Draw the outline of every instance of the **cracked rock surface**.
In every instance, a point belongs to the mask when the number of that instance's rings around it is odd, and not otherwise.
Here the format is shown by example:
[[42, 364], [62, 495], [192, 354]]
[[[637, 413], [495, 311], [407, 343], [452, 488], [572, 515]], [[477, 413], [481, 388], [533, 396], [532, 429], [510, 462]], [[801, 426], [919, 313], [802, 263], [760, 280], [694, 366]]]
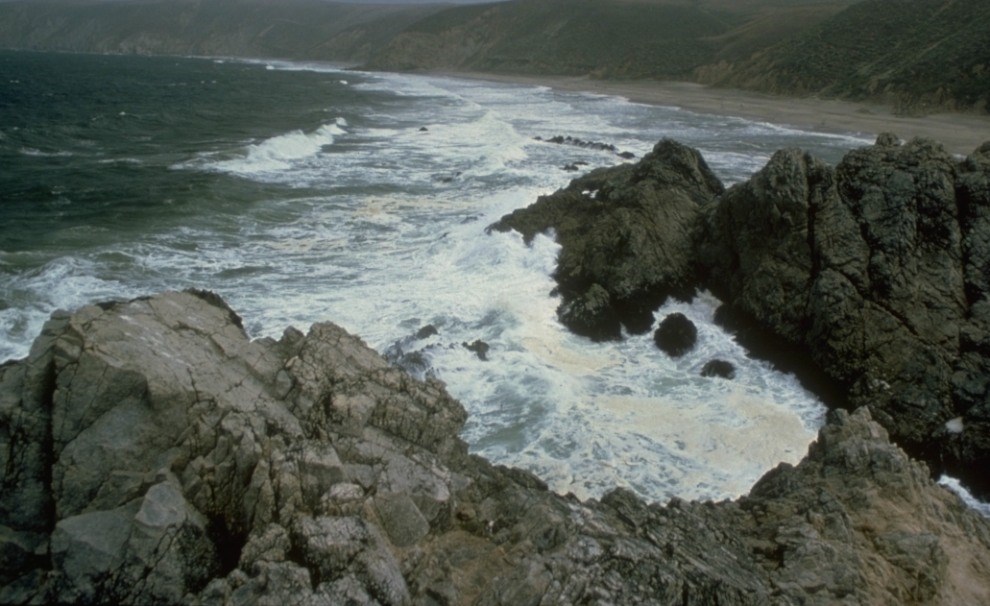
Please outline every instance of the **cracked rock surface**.
[[798, 373], [830, 406], [853, 409], [866, 405], [898, 444], [939, 472], [947, 471], [985, 498], [990, 498], [990, 251], [990, 142], [959, 161], [935, 141], [920, 139], [901, 144], [895, 135], [883, 134], [874, 145], [850, 151], [835, 168], [800, 150], [781, 150], [753, 177], [724, 191], [697, 151], [664, 140], [638, 164], [595, 170], [561, 190], [502, 218], [493, 228], [518, 230], [527, 239], [553, 228], [562, 247], [555, 275], [563, 301], [557, 315], [574, 332], [596, 338], [620, 338], [621, 329], [649, 328], [653, 312], [666, 295], [690, 297], [695, 289], [707, 288], [725, 303], [717, 317], [753, 352]]
[[421, 382], [392, 367], [355, 337], [331, 324], [316, 324], [305, 334], [289, 328], [280, 339], [248, 340], [235, 313], [210, 292], [172, 292], [132, 301], [99, 305], [52, 317], [27, 358], [0, 367], [0, 603], [233, 604], [891, 604], [914, 603], [973, 604], [990, 602], [990, 524], [930, 479], [924, 466], [909, 459], [864, 410], [835, 413], [799, 466], [780, 465], [736, 502], [648, 504], [624, 489], [587, 502], [553, 493], [529, 473], [495, 466], [469, 454], [458, 435], [467, 415], [436, 380]]

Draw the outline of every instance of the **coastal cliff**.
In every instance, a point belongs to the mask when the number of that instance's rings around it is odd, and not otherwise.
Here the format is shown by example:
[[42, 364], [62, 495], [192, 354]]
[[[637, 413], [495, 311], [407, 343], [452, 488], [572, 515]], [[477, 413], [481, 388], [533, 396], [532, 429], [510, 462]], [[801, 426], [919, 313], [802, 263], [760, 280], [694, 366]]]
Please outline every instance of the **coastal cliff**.
[[437, 381], [415, 381], [337, 326], [317, 323], [305, 334], [289, 328], [280, 339], [248, 340], [237, 315], [214, 294], [196, 291], [98, 305], [52, 316], [26, 359], [0, 365], [0, 575], [0, 603], [402, 604], [776, 604], [985, 603], [990, 597], [990, 523], [930, 479], [927, 469], [895, 446], [866, 410], [834, 412], [799, 466], [781, 465], [758, 482], [747, 496], [733, 502], [648, 504], [624, 489], [587, 502], [550, 492], [536, 477], [470, 456], [458, 435], [466, 413]]

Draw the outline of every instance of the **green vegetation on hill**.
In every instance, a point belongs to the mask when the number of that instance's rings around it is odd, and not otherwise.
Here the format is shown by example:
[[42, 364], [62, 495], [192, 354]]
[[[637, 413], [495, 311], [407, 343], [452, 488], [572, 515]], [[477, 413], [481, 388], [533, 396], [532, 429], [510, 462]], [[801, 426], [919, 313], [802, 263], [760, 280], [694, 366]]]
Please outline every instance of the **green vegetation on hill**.
[[815, 94], [856, 99], [879, 99], [897, 104], [905, 111], [923, 111], [938, 108], [986, 110], [990, 104], [990, 3], [983, 0], [864, 0], [784, 41], [763, 50], [740, 62], [704, 72], [702, 79], [707, 82], [787, 94]]
[[718, 47], [708, 40], [724, 33], [739, 23], [740, 17], [726, 11], [667, 3], [600, 0], [520, 0], [498, 4], [455, 8], [427, 17], [399, 35], [370, 61], [372, 66], [384, 69], [465, 69], [512, 73], [589, 74], [608, 77], [689, 77], [694, 69], [710, 61]]
[[907, 113], [941, 109], [990, 110], [990, 0], [514, 0], [484, 4], [348, 4], [319, 0], [115, 0], [13, 0], [0, 3], [0, 47], [89, 52], [242, 56], [343, 61], [383, 70], [468, 70], [497, 73], [584, 75], [594, 77], [675, 79], [789, 95], [815, 95], [892, 103]]
[[287, 2], [271, 2], [263, 0], [91, 0], [82, 2], [69, 0], [15, 0], [0, 3], [0, 48], [80, 52], [267, 57], [275, 58], [361, 61], [406, 27], [427, 15], [442, 10], [446, 6], [406, 5], [402, 6], [343, 4], [313, 0], [294, 0]]

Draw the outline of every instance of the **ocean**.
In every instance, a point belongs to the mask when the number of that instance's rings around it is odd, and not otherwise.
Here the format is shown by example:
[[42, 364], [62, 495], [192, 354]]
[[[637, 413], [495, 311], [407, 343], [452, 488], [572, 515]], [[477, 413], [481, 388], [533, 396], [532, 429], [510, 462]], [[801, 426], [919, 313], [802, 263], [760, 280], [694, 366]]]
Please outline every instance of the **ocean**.
[[[172, 289], [197, 288], [215, 290], [240, 314], [251, 337], [279, 336], [285, 328], [332, 320], [386, 355], [418, 361], [412, 372], [439, 377], [470, 413], [463, 437], [474, 451], [495, 462], [529, 469], [558, 491], [588, 498], [622, 485], [651, 500], [732, 498], [746, 492], [757, 478], [782, 461], [797, 463], [823, 422], [824, 406], [795, 380], [752, 358], [711, 320], [718, 301], [704, 293], [691, 303], [671, 301], [655, 314], [658, 320], [674, 310], [688, 315], [699, 327], [699, 347], [674, 361], [654, 347], [650, 334], [599, 344], [570, 334], [556, 322], [553, 271], [558, 248], [550, 233], [526, 246], [518, 234], [485, 233], [487, 225], [575, 178], [568, 164], [587, 170], [626, 161], [609, 149], [546, 142], [555, 135], [608, 144], [641, 157], [665, 136], [698, 148], [726, 185], [745, 180], [782, 147], [800, 147], [834, 164], [848, 149], [870, 143], [866, 136], [825, 134], [736, 118], [633, 103], [621, 98], [447, 77], [351, 71], [329, 65], [247, 60], [56, 54], [0, 51], [0, 360], [23, 357], [51, 311]], [[736, 379], [702, 378], [699, 368], [716, 356], [736, 365]], [[490, 345], [485, 360], [464, 346], [478, 339]]]

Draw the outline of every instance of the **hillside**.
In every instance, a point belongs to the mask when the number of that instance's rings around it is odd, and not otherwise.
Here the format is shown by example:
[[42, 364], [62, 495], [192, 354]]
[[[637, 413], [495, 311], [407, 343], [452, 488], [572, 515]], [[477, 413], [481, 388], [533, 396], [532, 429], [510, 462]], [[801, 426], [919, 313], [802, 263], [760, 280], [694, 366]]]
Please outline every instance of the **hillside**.
[[306, 0], [275, 3], [262, 0], [88, 0], [14, 0], [0, 3], [0, 48], [122, 53], [241, 56], [340, 61], [390, 71], [461, 70], [509, 74], [590, 76], [595, 78], [680, 80], [794, 96], [816, 96], [885, 102], [905, 113], [923, 113], [942, 109], [987, 111], [990, 99], [990, 3], [978, 0], [514, 0], [484, 4], [351, 4]]
[[818, 95], [854, 99], [876, 99], [896, 105], [904, 112], [922, 112], [937, 108], [986, 110], [990, 99], [990, 3], [976, 0], [864, 0], [790, 38], [736, 62], [727, 61], [698, 70], [699, 79], [705, 83], [793, 95]]
[[215, 0], [208, 2], [193, 0], [70, 1], [64, 0], [16, 0], [0, 3], [0, 48], [80, 52], [262, 57], [360, 62], [398, 33], [416, 21], [447, 7], [439, 5], [362, 5], [303, 0], [281, 3], [258, 0]]
[[742, 17], [727, 11], [677, 3], [629, 2], [606, 0], [569, 1], [565, 0], [521, 0], [484, 6], [459, 7], [425, 18], [397, 36], [371, 60], [370, 66], [382, 69], [464, 69], [509, 73], [538, 73], [632, 78], [649, 77], [689, 78], [694, 69], [711, 61], [718, 48], [710, 39], [724, 34], [740, 23]]

